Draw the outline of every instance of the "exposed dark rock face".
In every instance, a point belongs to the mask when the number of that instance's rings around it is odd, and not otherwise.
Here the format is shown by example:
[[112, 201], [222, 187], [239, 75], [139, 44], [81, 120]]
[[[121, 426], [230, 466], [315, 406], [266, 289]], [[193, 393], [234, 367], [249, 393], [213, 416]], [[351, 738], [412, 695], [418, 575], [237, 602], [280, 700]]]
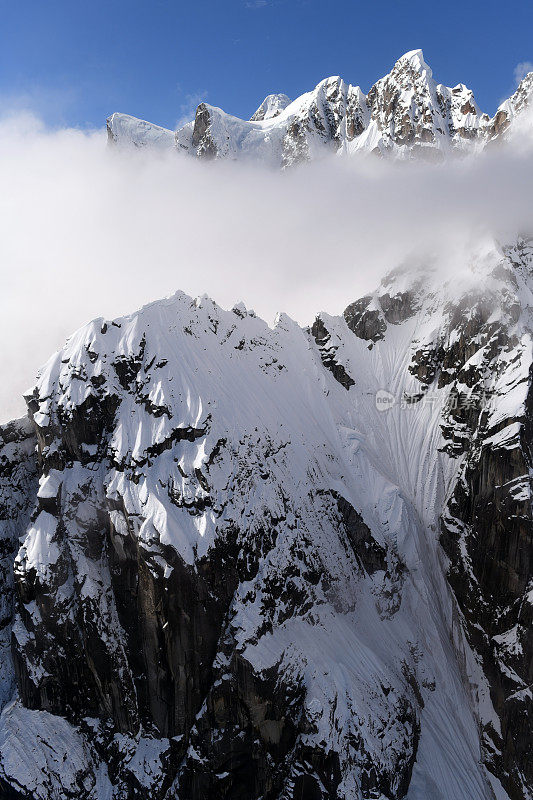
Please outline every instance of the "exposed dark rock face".
[[[18, 547], [19, 537], [23, 535], [29, 520], [32, 498], [35, 494], [37, 481], [36, 440], [32, 427], [27, 420], [19, 420], [0, 427], [0, 709], [4, 708], [10, 701], [16, 689], [16, 684], [11, 655], [11, 639], [15, 600], [13, 581], [13, 563]], [[0, 772], [0, 796], [8, 800], [27, 800], [28, 794], [18, 792], [17, 788], [4, 781]]]
[[525, 483], [529, 485], [530, 462], [518, 440], [515, 447], [486, 446], [470, 454], [462, 478], [449, 505], [449, 516], [444, 519], [441, 541], [451, 560], [450, 580], [465, 616], [472, 644], [480, 655], [491, 686], [491, 697], [501, 724], [501, 733], [490, 726], [485, 726], [484, 735], [487, 762], [494, 773], [502, 780], [512, 798], [524, 798], [524, 786], [530, 785], [532, 780], [530, 752], [533, 745], [532, 705], [527, 688], [530, 684], [533, 649], [530, 633], [531, 605], [529, 598], [532, 566], [533, 536], [530, 501], [519, 495]]
[[344, 366], [335, 360], [335, 355], [336, 349], [330, 345], [331, 338], [321, 318], [317, 317], [311, 329], [311, 333], [319, 349], [324, 366], [331, 371], [335, 379], [348, 390], [356, 383], [347, 372]]
[[388, 292], [379, 296], [379, 303], [386, 321], [391, 324], [400, 324], [413, 316], [417, 309], [412, 292], [398, 292], [392, 297]]
[[384, 338], [388, 324], [397, 325], [405, 321], [414, 315], [417, 309], [415, 294], [411, 292], [397, 292], [393, 296], [387, 291], [379, 295], [369, 295], [362, 298], [349, 305], [344, 312], [344, 317], [350, 330], [360, 338], [374, 342]]
[[[500, 273], [508, 282], [508, 290], [501, 293], [497, 301], [503, 311], [494, 321], [496, 298], [487, 298], [473, 306], [470, 315], [461, 315], [464, 333], [448, 356], [447, 376], [457, 375], [477, 393], [477, 399], [459, 421], [465, 431], [460, 441], [466, 459], [442, 523], [441, 541], [451, 561], [449, 578], [466, 621], [470, 641], [480, 657], [490, 684], [492, 701], [500, 722], [501, 731], [487, 724], [483, 733], [486, 760], [492, 772], [499, 777], [512, 798], [525, 798], [533, 780], [530, 754], [533, 748], [533, 709], [530, 690], [533, 660], [531, 585], [533, 571], [533, 525], [531, 499], [531, 414], [532, 410], [531, 367], [516, 375], [521, 349], [516, 324], [519, 318], [515, 295], [516, 277]], [[507, 386], [522, 387], [525, 400], [519, 413], [491, 414], [486, 402], [480, 402], [480, 389], [486, 382], [487, 371], [500, 373], [499, 385], [493, 390], [492, 403], [496, 408]], [[529, 245], [521, 242], [508, 251], [508, 258], [522, 280], [530, 274]], [[484, 358], [466, 366], [473, 353], [473, 342], [484, 351]], [[451, 412], [449, 422], [457, 424], [457, 412]], [[505, 353], [513, 353], [510, 364]]]
[[369, 308], [373, 300], [372, 296], [366, 296], [349, 305], [344, 312], [344, 317], [349, 328], [359, 337], [366, 340], [376, 341], [384, 338], [384, 334], [387, 328], [381, 309], [376, 307]]
[[338, 507], [351, 545], [355, 555], [367, 572], [371, 574], [379, 570], [386, 570], [387, 566], [385, 550], [374, 539], [370, 530], [356, 510], [342, 496], [337, 496]]
[[27, 526], [31, 509], [31, 499], [35, 492], [37, 475], [37, 465], [35, 456], [36, 440], [32, 427], [27, 420], [19, 420], [0, 427], [0, 709], [8, 702], [14, 689], [14, 678], [10, 659], [11, 632], [14, 609], [13, 576], [13, 563], [18, 547], [18, 540], [23, 534]]
[[214, 158], [217, 154], [218, 150], [216, 145], [209, 133], [212, 120], [208, 106], [204, 102], [198, 106], [196, 113], [194, 127], [192, 135], [192, 145], [196, 150], [199, 157], [206, 158]]
[[211, 121], [208, 108], [205, 103], [199, 106], [196, 113], [195, 122], [192, 138], [192, 144], [196, 147], [200, 144], [208, 129]]

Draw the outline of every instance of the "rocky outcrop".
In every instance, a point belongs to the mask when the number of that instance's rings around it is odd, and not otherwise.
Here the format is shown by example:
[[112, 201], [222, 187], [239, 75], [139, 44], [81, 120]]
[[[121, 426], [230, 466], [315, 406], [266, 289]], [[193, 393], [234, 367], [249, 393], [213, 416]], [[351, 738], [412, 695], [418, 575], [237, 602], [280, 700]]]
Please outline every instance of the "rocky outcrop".
[[325, 367], [330, 370], [337, 381], [348, 390], [356, 383], [347, 372], [344, 366], [335, 360], [336, 347], [330, 345], [331, 337], [324, 324], [323, 320], [319, 317], [317, 317], [311, 329], [311, 333], [319, 349], [322, 361]]
[[14, 611], [13, 564], [18, 547], [18, 539], [25, 531], [30, 515], [32, 499], [36, 489], [37, 467], [35, 455], [36, 441], [33, 429], [26, 420], [19, 420], [0, 427], [0, 710], [11, 699], [15, 686], [15, 682], [11, 659], [11, 634]]
[[490, 142], [501, 141], [505, 136], [511, 132], [510, 127], [515, 120], [520, 121], [520, 115], [530, 107], [533, 90], [533, 73], [529, 72], [521, 81], [516, 91], [509, 99], [502, 103], [490, 124]]
[[211, 134], [212, 114], [208, 105], [202, 102], [197, 108], [191, 142], [193, 148], [195, 148], [198, 157], [207, 158], [212, 158], [216, 156], [218, 152], [217, 146]]
[[344, 317], [349, 328], [359, 337], [366, 340], [376, 341], [382, 339], [387, 327], [381, 309], [377, 304], [373, 302], [373, 297], [369, 295], [362, 298], [354, 302], [347, 307], [344, 312]]
[[392, 296], [388, 291], [383, 291], [388, 286], [382, 285], [382, 293], [363, 297], [348, 306], [345, 310], [343, 315], [349, 328], [357, 336], [362, 339], [374, 342], [384, 338], [385, 333], [389, 324], [396, 325], [400, 324], [413, 316], [417, 309], [416, 294], [415, 290], [406, 292], [398, 291]]

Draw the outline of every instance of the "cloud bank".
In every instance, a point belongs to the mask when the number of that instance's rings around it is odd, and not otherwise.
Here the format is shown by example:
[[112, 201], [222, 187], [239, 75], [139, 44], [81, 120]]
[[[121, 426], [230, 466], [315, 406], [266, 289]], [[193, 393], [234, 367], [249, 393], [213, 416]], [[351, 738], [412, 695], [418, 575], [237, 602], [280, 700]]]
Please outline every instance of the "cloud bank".
[[279, 309], [307, 325], [321, 309], [335, 314], [376, 284], [383, 273], [418, 251], [436, 253], [449, 268], [460, 267], [466, 241], [486, 229], [505, 236], [517, 231], [533, 231], [531, 192], [533, 165], [531, 126], [508, 149], [498, 148], [473, 161], [443, 166], [387, 165], [372, 158], [357, 162], [332, 158], [281, 174], [239, 164], [205, 164], [177, 155], [108, 149], [104, 131], [48, 130], [33, 115], [16, 115], [0, 120], [0, 373], [0, 422], [25, 412], [21, 393], [31, 385], [38, 369], [71, 332], [95, 316], [113, 317], [136, 309], [140, 305], [180, 289], [194, 295], [206, 292], [225, 308], [241, 300], [270, 322]]

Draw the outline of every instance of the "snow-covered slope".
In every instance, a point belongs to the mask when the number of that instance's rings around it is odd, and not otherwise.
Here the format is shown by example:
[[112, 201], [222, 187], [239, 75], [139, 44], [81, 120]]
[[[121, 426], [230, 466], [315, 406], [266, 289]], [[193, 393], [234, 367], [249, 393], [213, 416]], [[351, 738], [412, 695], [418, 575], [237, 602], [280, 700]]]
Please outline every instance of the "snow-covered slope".
[[109, 140], [114, 143], [142, 145], [154, 143], [199, 157], [249, 159], [280, 167], [319, 157], [329, 152], [341, 154], [371, 153], [403, 159], [418, 158], [433, 160], [481, 150], [489, 142], [501, 137], [529, 104], [533, 85], [532, 73], [525, 77], [514, 95], [500, 107], [493, 119], [479, 110], [471, 90], [462, 84], [450, 88], [436, 82], [421, 50], [414, 50], [401, 57], [388, 75], [378, 81], [365, 96], [360, 87], [348, 84], [339, 77], [330, 77], [320, 82], [316, 88], [292, 102], [283, 94], [268, 96], [248, 122], [205, 103], [198, 105], [195, 119], [174, 133], [121, 114], [113, 114], [108, 121]]
[[114, 113], [107, 121], [107, 129], [109, 141], [115, 143], [121, 143], [125, 142], [136, 147], [143, 147], [170, 148], [175, 146], [175, 137], [173, 132], [159, 126], [150, 123], [124, 114]]
[[[533, 251], [522, 239], [504, 250], [489, 242], [472, 253], [471, 270], [446, 282], [430, 270], [392, 273], [373, 294], [351, 303], [342, 318], [321, 314], [307, 331], [280, 314], [273, 329], [240, 304], [225, 312], [207, 297], [195, 300], [181, 293], [115, 321], [98, 319], [78, 331], [45, 366], [28, 398], [31, 424], [13, 451], [11, 433], [0, 450], [9, 501], [23, 530], [14, 564], [16, 595], [12, 637], [17, 692], [9, 675], [4, 684], [9, 701], [0, 718], [0, 792], [18, 798], [263, 798], [457, 800], [524, 800], [532, 797], [531, 630], [531, 327]], [[7, 532], [12, 560], [19, 529]], [[38, 444], [38, 460], [27, 459], [34, 437]]]

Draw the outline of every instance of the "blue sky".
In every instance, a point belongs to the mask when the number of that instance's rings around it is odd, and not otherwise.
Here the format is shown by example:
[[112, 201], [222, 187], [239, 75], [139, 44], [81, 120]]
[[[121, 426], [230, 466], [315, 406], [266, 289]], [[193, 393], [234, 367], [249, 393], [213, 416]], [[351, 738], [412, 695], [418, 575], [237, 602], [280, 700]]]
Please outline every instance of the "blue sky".
[[533, 3], [529, 0], [437, 3], [399, 0], [327, 2], [323, 0], [232, 0], [228, 2], [153, 0], [0, 0], [0, 113], [14, 108], [29, 107], [53, 125], [100, 126], [112, 111], [122, 111], [170, 127], [191, 115], [201, 98], [239, 116], [249, 117], [268, 92], [285, 92], [292, 98], [313, 87], [323, 77], [338, 74], [367, 91], [375, 80], [384, 75], [403, 52], [421, 47], [438, 80], [451, 86], [461, 81], [473, 88], [479, 105], [490, 114], [515, 87], [514, 71], [519, 64], [533, 61]]

